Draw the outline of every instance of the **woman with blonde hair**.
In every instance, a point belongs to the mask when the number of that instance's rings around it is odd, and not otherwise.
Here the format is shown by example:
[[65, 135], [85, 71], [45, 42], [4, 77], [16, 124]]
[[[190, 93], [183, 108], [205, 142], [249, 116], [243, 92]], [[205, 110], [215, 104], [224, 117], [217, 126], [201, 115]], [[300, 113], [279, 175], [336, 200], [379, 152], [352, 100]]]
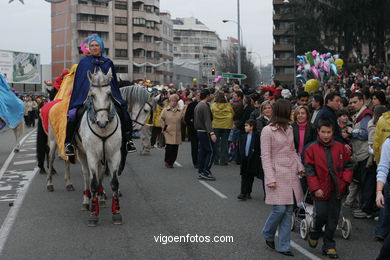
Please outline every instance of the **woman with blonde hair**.
[[159, 119], [159, 122], [162, 128], [162, 131], [164, 135], [166, 144], [165, 149], [165, 166], [168, 168], [173, 168], [173, 165], [177, 158], [178, 150], [179, 145], [182, 143], [181, 132], [181, 124], [184, 118], [186, 106], [182, 109], [178, 106], [179, 97], [176, 93], [169, 96], [169, 102], [168, 107], [164, 108]]

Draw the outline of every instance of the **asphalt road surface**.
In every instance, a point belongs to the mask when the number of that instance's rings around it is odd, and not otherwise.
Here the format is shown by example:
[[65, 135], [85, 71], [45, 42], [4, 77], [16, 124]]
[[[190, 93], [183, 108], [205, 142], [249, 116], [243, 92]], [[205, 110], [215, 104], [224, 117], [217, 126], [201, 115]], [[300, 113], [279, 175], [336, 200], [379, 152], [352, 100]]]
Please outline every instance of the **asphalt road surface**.
[[[38, 173], [36, 169], [35, 147], [36, 131], [27, 130], [21, 152], [15, 154], [11, 152], [14, 142], [12, 131], [0, 132], [0, 221], [2, 225], [0, 232], [0, 259], [173, 259], [293, 259], [281, 255], [267, 248], [261, 236], [261, 231], [271, 207], [264, 204], [261, 182], [256, 179], [251, 200], [240, 201], [236, 198], [240, 189], [239, 166], [234, 164], [227, 166], [214, 166], [212, 170], [217, 180], [213, 182], [200, 182], [190, 160], [190, 144], [186, 141], [180, 146], [178, 159], [174, 169], [166, 169], [163, 162], [164, 150], [154, 149], [148, 157], [135, 154], [128, 155], [125, 171], [120, 178], [120, 188], [123, 194], [120, 200], [123, 225], [113, 225], [111, 221], [111, 207], [101, 208], [98, 227], [87, 227], [88, 213], [81, 210], [83, 183], [80, 165], [71, 165], [71, 175], [76, 191], [72, 192], [66, 191], [63, 175], [64, 162], [57, 158], [54, 165], [59, 174], [54, 177], [55, 192], [46, 192], [46, 176]], [[348, 209], [344, 209], [344, 214], [352, 220], [352, 233], [349, 240], [343, 240], [340, 230], [336, 232], [337, 249], [341, 259], [375, 259], [382, 244], [373, 240], [375, 220], [353, 220]], [[296, 231], [292, 233], [292, 250], [295, 254], [294, 259], [326, 259], [321, 255], [320, 246], [312, 250]], [[104, 184], [111, 205], [111, 192], [108, 178]], [[215, 239], [226, 241], [225, 243], [213, 241]], [[174, 236], [178, 236], [174, 242]]]

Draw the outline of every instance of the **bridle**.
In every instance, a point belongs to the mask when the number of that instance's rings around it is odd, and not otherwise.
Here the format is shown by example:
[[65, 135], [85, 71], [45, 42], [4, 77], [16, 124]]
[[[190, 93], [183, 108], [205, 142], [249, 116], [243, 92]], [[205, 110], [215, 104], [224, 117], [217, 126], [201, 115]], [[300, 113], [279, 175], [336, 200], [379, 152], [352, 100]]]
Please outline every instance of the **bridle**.
[[[142, 111], [144, 108], [144, 106], [142, 106], [140, 110], [138, 112], [136, 117], [133, 121], [133, 122], [142, 126], [146, 125], [145, 124], [138, 121], [139, 116], [140, 116]], [[148, 104], [151, 109], [150, 113], [153, 114], [153, 106], [148, 102], [146, 102], [147, 106]]]

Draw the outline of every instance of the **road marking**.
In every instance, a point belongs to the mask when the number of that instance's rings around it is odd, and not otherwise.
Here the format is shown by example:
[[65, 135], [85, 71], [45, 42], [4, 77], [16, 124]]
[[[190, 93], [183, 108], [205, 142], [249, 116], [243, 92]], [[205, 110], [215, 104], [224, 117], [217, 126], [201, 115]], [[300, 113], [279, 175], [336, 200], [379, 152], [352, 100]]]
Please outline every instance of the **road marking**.
[[223, 199], [227, 199], [228, 197], [216, 189], [212, 186], [205, 182], [206, 181], [199, 180], [200, 183], [210, 190]]
[[[8, 157], [0, 170], [0, 179], [1, 179], [4, 173], [7, 169], [12, 160], [15, 155], [15, 151], [13, 149], [12, 151]], [[33, 130], [21, 139], [20, 143], [22, 146], [23, 142], [36, 130]]]
[[21, 154], [21, 156], [16, 156], [16, 158], [19, 158], [32, 157], [36, 156], [36, 153], [29, 153], [27, 154]]
[[175, 161], [174, 164], [175, 165], [179, 167], [183, 167], [183, 165], [182, 165], [178, 162]]
[[31, 178], [21, 190], [16, 199], [13, 207], [11, 207], [4, 222], [1, 227], [0, 232], [0, 255], [1, 255], [13, 225], [15, 223], [17, 215], [20, 209], [26, 194], [27, 194], [28, 189], [32, 181], [31, 181], [34, 177], [38, 171], [38, 168], [34, 168], [33, 174]]
[[34, 163], [37, 161], [35, 160], [26, 160], [22, 161], [16, 161], [12, 164], [16, 165], [20, 165]]
[[[313, 254], [307, 250], [296, 243], [292, 240], [290, 242], [291, 247], [292, 247], [298, 251], [305, 256], [312, 260], [322, 260], [321, 258]], [[276, 233], [276, 236], [278, 236], [278, 230]]]

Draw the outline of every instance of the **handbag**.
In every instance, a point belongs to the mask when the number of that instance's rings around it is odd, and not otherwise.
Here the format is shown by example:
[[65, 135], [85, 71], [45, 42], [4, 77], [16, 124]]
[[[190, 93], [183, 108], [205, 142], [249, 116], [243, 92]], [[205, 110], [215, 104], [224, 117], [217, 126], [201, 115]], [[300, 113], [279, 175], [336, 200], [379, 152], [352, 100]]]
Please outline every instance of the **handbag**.
[[165, 137], [163, 133], [163, 132], [159, 134], [157, 142], [157, 146], [160, 148], [164, 148], [166, 146]]

